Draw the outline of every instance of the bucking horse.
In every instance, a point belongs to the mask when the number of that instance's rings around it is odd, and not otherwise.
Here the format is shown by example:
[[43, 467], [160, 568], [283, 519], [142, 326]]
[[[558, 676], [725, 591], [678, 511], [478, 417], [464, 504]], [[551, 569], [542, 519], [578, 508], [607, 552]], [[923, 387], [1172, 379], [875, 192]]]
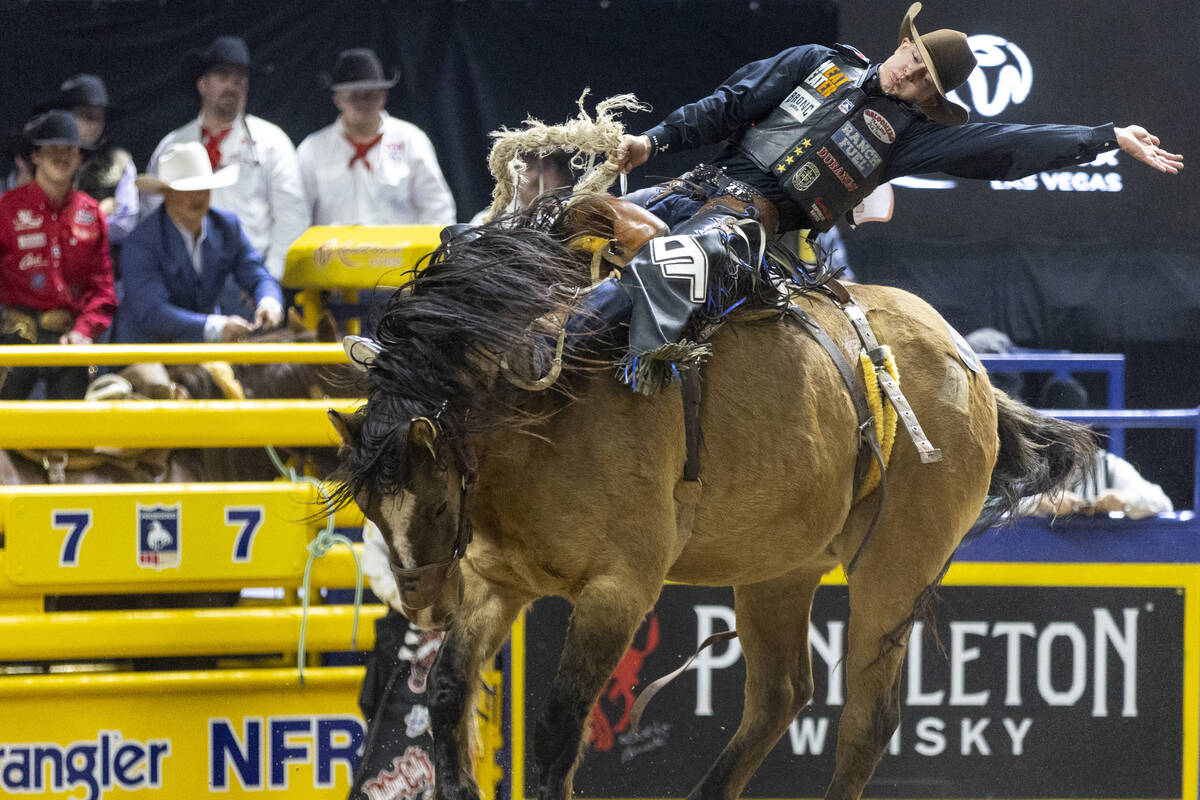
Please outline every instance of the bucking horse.
[[[612, 378], [622, 331], [577, 324], [593, 258], [578, 242], [586, 200], [578, 196], [537, 203], [535, 207], [448, 237], [410, 283], [392, 296], [373, 339], [347, 345], [365, 371], [367, 404], [352, 416], [330, 412], [344, 442], [336, 503], [355, 502], [385, 536], [408, 616], [423, 627], [447, 630], [430, 691], [438, 798], [472, 800], [481, 796], [470, 771], [477, 675], [505, 640], [516, 617], [537, 598], [557, 594], [574, 606], [562, 654], [534, 740], [540, 799], [568, 799], [590, 709], [667, 581], [732, 587], [746, 672], [744, 712], [737, 730], [691, 793], [696, 798], [735, 798], [814, 692], [808, 636], [810, 609], [823, 574], [844, 569], [850, 603], [846, 689], [828, 798], [859, 798], [899, 721], [901, 666], [908, 638], [964, 537], [984, 512], [985, 524], [1014, 511], [1019, 498], [1057, 489], [1095, 448], [1087, 429], [1040, 415], [994, 388], [964, 343], [936, 311], [916, 296], [893, 287], [859, 285], [800, 292], [776, 277], [758, 275], [746, 302], [704, 331], [709, 363], [671, 366], [663, 390], [647, 397]], [[516, 364], [563, 365], [550, 391], [535, 391]], [[891, 434], [875, 427], [882, 408], [898, 421]], [[613, 226], [584, 234], [613, 237]]]

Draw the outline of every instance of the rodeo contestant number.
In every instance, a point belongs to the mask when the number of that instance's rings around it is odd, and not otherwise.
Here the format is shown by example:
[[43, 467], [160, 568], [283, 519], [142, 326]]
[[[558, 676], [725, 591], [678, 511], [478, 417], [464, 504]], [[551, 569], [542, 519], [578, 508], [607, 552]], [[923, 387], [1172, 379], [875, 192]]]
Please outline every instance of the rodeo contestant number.
[[56, 510], [51, 511], [51, 526], [53, 530], [62, 530], [66, 533], [60, 553], [59, 562], [59, 567], [73, 567], [78, 566], [79, 553], [83, 538], [92, 525], [92, 513], [91, 509], [69, 510]]
[[265, 521], [265, 507], [261, 506], [226, 507], [224, 511], [224, 520], [227, 525], [240, 525], [235, 541], [232, 556], [233, 563], [248, 563], [251, 559], [253, 540]]

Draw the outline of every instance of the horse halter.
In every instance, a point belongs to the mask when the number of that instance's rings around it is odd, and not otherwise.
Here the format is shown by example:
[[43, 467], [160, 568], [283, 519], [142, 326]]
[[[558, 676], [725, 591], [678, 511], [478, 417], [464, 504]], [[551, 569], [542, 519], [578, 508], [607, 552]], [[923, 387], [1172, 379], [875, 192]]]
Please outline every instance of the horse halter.
[[[473, 535], [473, 531], [469, 516], [469, 498], [475, 484], [475, 471], [469, 470], [461, 473], [458, 523], [452, 551], [449, 557], [435, 563], [409, 568], [392, 568], [400, 588], [402, 602], [406, 609], [417, 611], [427, 608], [435, 602], [446, 579], [464, 555]], [[439, 419], [448, 404], [444, 403], [432, 419], [425, 417], [415, 417], [410, 420], [410, 424], [423, 420], [429, 425], [436, 439], [440, 431]]]

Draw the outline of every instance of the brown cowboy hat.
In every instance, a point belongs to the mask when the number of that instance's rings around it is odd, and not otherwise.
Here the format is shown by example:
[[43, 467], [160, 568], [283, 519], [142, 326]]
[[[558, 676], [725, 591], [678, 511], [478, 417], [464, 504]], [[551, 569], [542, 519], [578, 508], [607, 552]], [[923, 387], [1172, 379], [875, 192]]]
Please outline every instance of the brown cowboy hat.
[[932, 104], [921, 109], [931, 120], [947, 126], [963, 124], [969, 118], [967, 109], [947, 99], [946, 94], [962, 85], [978, 63], [964, 33], [948, 29], [940, 29], [921, 36], [915, 28], [913, 21], [922, 8], [921, 2], [913, 2], [901, 22], [898, 35], [898, 45], [906, 38], [914, 42], [924, 61], [937, 92]]

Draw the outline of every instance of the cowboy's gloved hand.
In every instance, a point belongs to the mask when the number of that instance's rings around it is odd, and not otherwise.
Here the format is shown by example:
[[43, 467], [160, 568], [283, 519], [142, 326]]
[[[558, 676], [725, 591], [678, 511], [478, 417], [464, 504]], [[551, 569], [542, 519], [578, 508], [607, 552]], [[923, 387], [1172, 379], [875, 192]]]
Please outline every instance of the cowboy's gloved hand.
[[271, 298], [265, 298], [256, 306], [254, 323], [256, 329], [265, 330], [272, 330], [278, 327], [282, 321], [282, 310], [278, 302]]
[[1115, 127], [1115, 131], [1120, 148], [1138, 160], [1161, 172], [1172, 174], [1177, 174], [1184, 166], [1182, 154], [1171, 154], [1159, 147], [1160, 139], [1139, 126], [1133, 125], [1125, 127]]
[[627, 174], [647, 161], [651, 155], [652, 145], [650, 138], [644, 135], [638, 136], [624, 134], [616, 150], [608, 159], [609, 163], [619, 168], [621, 172]]
[[246, 338], [254, 329], [252, 325], [246, 320], [239, 316], [234, 315], [227, 317], [221, 331], [221, 340], [225, 342], [237, 341]]
[[59, 340], [61, 345], [89, 345], [93, 343], [93, 339], [75, 330], [71, 330], [61, 336]]

